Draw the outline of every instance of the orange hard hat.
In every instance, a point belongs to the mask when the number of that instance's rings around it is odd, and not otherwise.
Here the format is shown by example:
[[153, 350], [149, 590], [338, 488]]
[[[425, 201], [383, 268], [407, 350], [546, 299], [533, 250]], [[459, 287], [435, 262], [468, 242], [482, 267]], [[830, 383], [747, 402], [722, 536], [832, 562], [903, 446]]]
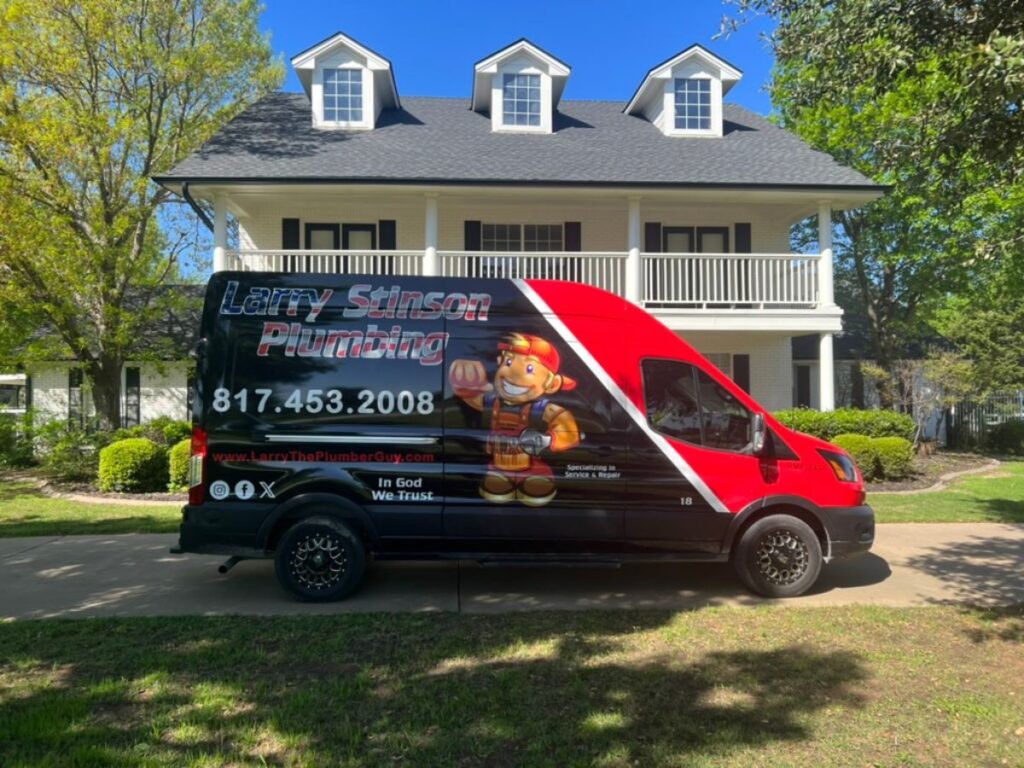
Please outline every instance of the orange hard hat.
[[[560, 366], [560, 357], [556, 348], [544, 338], [527, 334], [513, 334], [498, 345], [499, 350], [535, 358], [541, 364], [553, 374], [557, 374]], [[563, 375], [561, 389], [570, 390], [576, 386], [576, 380]]]

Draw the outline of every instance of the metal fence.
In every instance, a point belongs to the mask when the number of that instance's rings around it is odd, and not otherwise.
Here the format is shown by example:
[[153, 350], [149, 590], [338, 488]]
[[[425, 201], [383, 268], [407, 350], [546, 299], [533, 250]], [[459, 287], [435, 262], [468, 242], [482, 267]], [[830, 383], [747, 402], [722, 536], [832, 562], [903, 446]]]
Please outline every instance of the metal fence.
[[961, 448], [982, 447], [986, 445], [988, 434], [993, 428], [1001, 424], [1012, 421], [1024, 422], [1024, 389], [1010, 392], [996, 393], [982, 400], [962, 401], [951, 407], [947, 417], [948, 447]]

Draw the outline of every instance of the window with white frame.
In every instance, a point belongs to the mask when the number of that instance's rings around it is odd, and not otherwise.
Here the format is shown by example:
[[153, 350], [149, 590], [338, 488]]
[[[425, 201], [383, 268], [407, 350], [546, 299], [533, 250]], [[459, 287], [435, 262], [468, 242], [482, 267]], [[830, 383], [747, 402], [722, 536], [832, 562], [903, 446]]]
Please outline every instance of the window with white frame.
[[563, 228], [561, 224], [555, 225], [525, 225], [524, 232], [523, 250], [530, 252], [557, 252], [563, 250]]
[[503, 125], [508, 126], [528, 126], [539, 127], [541, 123], [541, 97], [540, 76], [535, 74], [505, 74], [503, 78]]
[[323, 72], [323, 118], [325, 122], [351, 123], [363, 121], [362, 69], [328, 69]]
[[563, 226], [559, 224], [536, 225], [532, 224], [493, 224], [483, 223], [481, 227], [481, 250], [486, 251], [558, 252], [563, 250]]
[[704, 353], [704, 357], [729, 378], [732, 378], [732, 355], [729, 353]]
[[711, 80], [706, 78], [676, 78], [674, 83], [675, 105], [675, 129], [680, 130], [711, 130]]
[[481, 247], [483, 251], [498, 251], [502, 252], [522, 250], [521, 241], [521, 226], [517, 224], [485, 224], [481, 228]]

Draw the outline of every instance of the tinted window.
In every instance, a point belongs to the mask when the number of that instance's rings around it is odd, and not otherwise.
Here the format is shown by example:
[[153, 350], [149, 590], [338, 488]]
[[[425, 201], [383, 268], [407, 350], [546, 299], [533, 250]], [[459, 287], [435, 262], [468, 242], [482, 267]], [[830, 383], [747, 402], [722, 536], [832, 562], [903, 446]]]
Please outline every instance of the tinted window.
[[649, 422], [658, 431], [674, 438], [698, 444], [702, 443], [700, 411], [693, 366], [679, 362], [662, 360], [646, 360], [642, 365], [644, 381], [646, 409]]
[[708, 447], [740, 451], [750, 443], [750, 413], [729, 392], [702, 370], [696, 369], [703, 422], [703, 444]]
[[647, 360], [642, 363], [647, 414], [650, 424], [658, 431], [673, 438], [712, 448], [740, 451], [747, 447], [750, 441], [750, 412], [707, 373], [688, 363], [664, 360]]

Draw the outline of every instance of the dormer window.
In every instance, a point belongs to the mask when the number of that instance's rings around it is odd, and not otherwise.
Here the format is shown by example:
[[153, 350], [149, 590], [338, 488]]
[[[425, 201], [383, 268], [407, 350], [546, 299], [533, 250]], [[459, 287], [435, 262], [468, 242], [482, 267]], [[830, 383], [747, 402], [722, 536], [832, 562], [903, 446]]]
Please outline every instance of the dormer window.
[[325, 122], [344, 123], [358, 123], [363, 120], [362, 69], [335, 69], [323, 71], [323, 110]]
[[293, 58], [292, 63], [300, 82], [310, 100], [312, 123], [314, 127], [329, 130], [368, 130], [374, 128], [382, 111], [401, 108], [392, 68], [388, 60], [345, 35], [339, 32]]
[[628, 114], [646, 119], [667, 136], [690, 137], [720, 137], [724, 135], [722, 102], [724, 95], [741, 79], [742, 73], [730, 64], [699, 45], [694, 45], [650, 70], [624, 110]]
[[675, 128], [678, 130], [711, 131], [711, 80], [707, 78], [675, 78], [674, 85]]
[[503, 97], [504, 103], [503, 120], [504, 126], [541, 126], [541, 90], [540, 75], [532, 74], [503, 74]]
[[549, 134], [553, 132], [554, 116], [570, 72], [569, 67], [527, 40], [522, 39], [475, 63], [472, 110], [487, 115], [491, 121], [491, 129], [496, 132]]

